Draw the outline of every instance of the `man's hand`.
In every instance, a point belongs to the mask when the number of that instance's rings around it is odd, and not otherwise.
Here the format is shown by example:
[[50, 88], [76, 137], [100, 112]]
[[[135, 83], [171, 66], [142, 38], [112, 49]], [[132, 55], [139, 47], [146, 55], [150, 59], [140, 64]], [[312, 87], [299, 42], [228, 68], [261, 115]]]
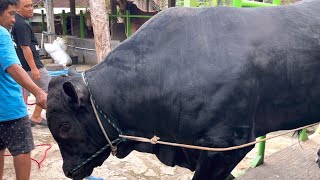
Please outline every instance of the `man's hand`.
[[35, 96], [36, 100], [36, 104], [42, 108], [45, 109], [47, 108], [47, 94], [42, 90], [38, 92], [37, 92]]
[[33, 94], [36, 98], [36, 104], [40, 106], [41, 108], [46, 109], [47, 94], [34, 83], [27, 73], [21, 66], [17, 64], [14, 64], [10, 66], [5, 70], [12, 76], [12, 78], [17, 82], [23, 87]]
[[31, 70], [32, 78], [32, 79], [36, 80], [40, 80], [40, 73], [39, 69], [35, 68]]

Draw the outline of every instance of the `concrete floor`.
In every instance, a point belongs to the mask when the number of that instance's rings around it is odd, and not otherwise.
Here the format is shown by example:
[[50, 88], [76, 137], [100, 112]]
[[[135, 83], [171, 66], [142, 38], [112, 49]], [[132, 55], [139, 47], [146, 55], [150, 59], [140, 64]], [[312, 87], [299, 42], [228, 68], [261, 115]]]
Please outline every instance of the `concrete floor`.
[[281, 150], [275, 153], [270, 156], [265, 158], [265, 163], [260, 166], [253, 168], [248, 169], [244, 175], [235, 179], [238, 180], [320, 180], [320, 169], [316, 163], [316, 154], [320, 147], [320, 134], [311, 136], [308, 141], [304, 142], [297, 143], [287, 148]]

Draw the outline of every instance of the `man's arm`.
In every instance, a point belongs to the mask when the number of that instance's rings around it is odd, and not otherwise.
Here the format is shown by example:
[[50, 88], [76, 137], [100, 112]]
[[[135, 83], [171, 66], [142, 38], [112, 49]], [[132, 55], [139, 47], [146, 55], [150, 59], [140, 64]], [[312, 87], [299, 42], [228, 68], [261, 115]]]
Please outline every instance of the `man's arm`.
[[9, 66], [6, 70], [12, 77], [15, 81], [19, 83], [19, 84], [30, 92], [36, 97], [37, 105], [38, 105], [44, 109], [46, 109], [46, 105], [47, 95], [43, 90], [36, 85], [22, 67], [19, 66], [21, 65], [16, 64], [12, 64], [14, 65]]
[[31, 70], [32, 78], [35, 80], [39, 80], [40, 78], [40, 72], [36, 66], [34, 59], [33, 54], [30, 47], [28, 46], [20, 46], [23, 51], [24, 56]]

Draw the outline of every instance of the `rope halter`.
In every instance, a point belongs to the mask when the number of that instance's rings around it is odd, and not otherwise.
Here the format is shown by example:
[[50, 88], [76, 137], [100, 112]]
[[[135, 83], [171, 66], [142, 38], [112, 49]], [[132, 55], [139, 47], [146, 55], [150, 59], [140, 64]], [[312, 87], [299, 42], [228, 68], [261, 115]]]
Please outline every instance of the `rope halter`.
[[115, 156], [117, 152], [117, 145], [123, 141], [125, 141], [124, 139], [119, 137], [116, 139], [112, 141], [111, 141], [102, 124], [100, 118], [99, 114], [104, 117], [111, 126], [115, 129], [116, 129], [120, 136], [122, 134], [121, 130], [118, 128], [116, 126], [105, 113], [101, 110], [99, 108], [96, 104], [94, 100], [89, 86], [87, 80], [85, 76], [85, 72], [84, 72], [80, 75], [82, 75], [82, 78], [87, 87], [89, 91], [90, 97], [90, 102], [95, 114], [97, 121], [102, 132], [108, 143], [107, 145], [106, 145], [95, 153], [80, 164], [71, 170], [69, 173], [72, 174], [79, 169], [84, 165], [91, 161], [109, 147], [111, 148], [112, 155], [114, 155]]

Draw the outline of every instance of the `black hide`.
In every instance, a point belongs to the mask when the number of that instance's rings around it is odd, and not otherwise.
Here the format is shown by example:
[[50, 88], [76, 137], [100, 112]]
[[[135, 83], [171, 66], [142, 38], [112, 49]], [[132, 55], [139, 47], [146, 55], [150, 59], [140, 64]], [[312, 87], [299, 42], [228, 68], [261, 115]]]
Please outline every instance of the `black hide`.
[[[80, 179], [89, 175], [94, 167], [101, 165], [111, 151], [108, 149], [88, 163], [71, 173], [73, 169], [107, 144], [95, 117], [89, 98], [91, 94], [97, 105], [124, 134], [150, 138], [156, 135], [165, 141], [212, 147], [228, 147], [251, 142], [257, 137], [272, 131], [295, 128], [319, 121], [320, 115], [320, 0], [315, 0], [294, 5], [268, 8], [240, 9], [223, 7], [207, 8], [170, 8], [159, 13], [140, 28], [137, 33], [122, 43], [108, 55], [104, 61], [85, 72], [88, 83], [87, 87], [80, 75], [54, 78], [50, 83], [49, 87], [47, 116], [50, 130], [58, 143], [64, 160], [63, 168], [66, 175], [75, 179]], [[119, 144], [117, 157], [123, 158], [133, 150], [154, 153], [164, 163], [171, 166], [177, 165], [186, 167], [195, 172], [194, 179], [225, 179], [237, 164], [254, 146], [238, 150], [223, 152], [211, 152], [126, 141]], [[105, 128], [112, 141], [118, 137], [118, 132], [101, 116]]]

